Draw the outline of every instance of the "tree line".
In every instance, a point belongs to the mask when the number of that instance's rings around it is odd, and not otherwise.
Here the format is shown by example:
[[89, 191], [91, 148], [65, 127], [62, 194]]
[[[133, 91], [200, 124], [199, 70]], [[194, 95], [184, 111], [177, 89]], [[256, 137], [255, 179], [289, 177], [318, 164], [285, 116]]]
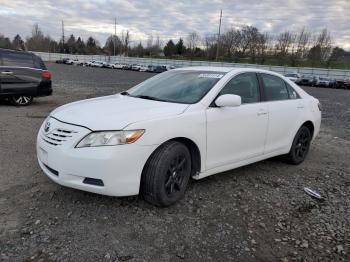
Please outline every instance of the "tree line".
[[164, 44], [160, 38], [151, 36], [145, 41], [136, 42], [131, 40], [131, 35], [129, 31], [124, 31], [119, 35], [110, 35], [103, 46], [98, 40], [90, 36], [84, 41], [81, 37], [77, 37], [72, 34], [66, 39], [55, 40], [41, 30], [38, 24], [35, 24], [29, 37], [24, 40], [18, 33], [12, 40], [0, 34], [0, 48], [47, 52], [94, 55], [95, 54], [135, 56], [140, 57], [160, 57], [164, 56], [168, 58], [181, 59], [215, 60], [219, 61], [236, 62], [298, 66], [306, 65], [311, 66], [317, 66], [336, 67], [342, 63], [349, 65], [349, 53], [341, 48], [334, 45], [329, 31], [324, 29], [317, 33], [312, 33], [303, 28], [299, 32], [285, 31], [276, 35], [261, 32], [254, 26], [244, 26], [240, 28], [230, 28], [218, 37], [217, 35], [201, 36], [195, 31], [190, 33], [184, 38], [180, 38], [175, 41], [171, 39]]
[[[186, 39], [187, 47], [186, 51], [187, 55], [194, 57], [204, 57], [209, 60], [214, 60], [236, 62], [242, 62], [264, 64], [270, 64], [296, 66], [304, 65], [317, 66], [325, 66], [329, 67], [341, 62], [347, 62], [349, 67], [350, 61], [350, 54], [343, 49], [334, 45], [330, 33], [326, 28], [317, 33], [312, 33], [303, 28], [298, 32], [286, 31], [276, 35], [260, 32], [256, 27], [250, 26], [244, 26], [239, 29], [233, 28], [226, 30], [220, 37], [216, 36], [208, 36], [202, 37], [195, 32], [190, 33]], [[165, 45], [164, 52], [167, 56], [166, 50], [170, 50], [167, 55], [174, 56], [173, 42], [170, 41]], [[344, 57], [349, 60], [344, 61]]]

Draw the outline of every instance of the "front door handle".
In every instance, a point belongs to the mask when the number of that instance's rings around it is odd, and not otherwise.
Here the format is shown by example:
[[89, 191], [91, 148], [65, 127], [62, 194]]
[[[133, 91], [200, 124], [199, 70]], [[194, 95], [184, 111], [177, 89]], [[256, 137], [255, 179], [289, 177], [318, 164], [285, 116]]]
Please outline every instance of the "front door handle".
[[13, 75], [13, 72], [11, 71], [2, 71], [1, 74], [6, 75]]
[[267, 112], [265, 111], [261, 111], [257, 113], [258, 116], [265, 115], [267, 115]]

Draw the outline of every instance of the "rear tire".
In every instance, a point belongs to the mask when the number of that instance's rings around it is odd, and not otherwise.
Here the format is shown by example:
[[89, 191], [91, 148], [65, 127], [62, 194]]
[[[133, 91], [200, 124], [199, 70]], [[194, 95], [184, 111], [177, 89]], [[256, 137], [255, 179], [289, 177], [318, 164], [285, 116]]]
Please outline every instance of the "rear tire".
[[161, 146], [151, 155], [144, 168], [141, 180], [141, 194], [146, 201], [157, 206], [164, 207], [170, 206], [183, 197], [191, 174], [191, 156], [187, 147], [183, 144], [176, 141], [170, 141]]
[[286, 159], [288, 163], [295, 165], [301, 164], [305, 159], [309, 151], [310, 146], [312, 137], [311, 134], [310, 130], [306, 126], [302, 126], [298, 131], [294, 138], [292, 146], [289, 153], [286, 155]]
[[25, 106], [30, 105], [33, 101], [33, 97], [31, 96], [12, 96], [10, 100], [13, 105], [18, 106]]

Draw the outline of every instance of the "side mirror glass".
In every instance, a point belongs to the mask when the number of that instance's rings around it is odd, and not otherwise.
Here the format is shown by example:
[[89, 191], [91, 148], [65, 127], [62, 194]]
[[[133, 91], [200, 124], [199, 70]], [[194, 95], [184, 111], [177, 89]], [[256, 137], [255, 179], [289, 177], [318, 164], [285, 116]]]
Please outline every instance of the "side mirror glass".
[[215, 101], [215, 104], [219, 107], [235, 107], [240, 106], [242, 102], [241, 101], [241, 97], [237, 95], [229, 94], [219, 96]]

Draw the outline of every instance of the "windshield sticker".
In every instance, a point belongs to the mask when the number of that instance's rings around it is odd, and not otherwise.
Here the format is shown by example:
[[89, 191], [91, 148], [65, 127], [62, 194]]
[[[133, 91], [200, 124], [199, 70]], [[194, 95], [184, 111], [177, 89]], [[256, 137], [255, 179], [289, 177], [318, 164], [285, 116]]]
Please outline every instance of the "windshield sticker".
[[201, 74], [197, 77], [202, 78], [214, 78], [219, 79], [223, 77], [223, 75], [221, 74]]

